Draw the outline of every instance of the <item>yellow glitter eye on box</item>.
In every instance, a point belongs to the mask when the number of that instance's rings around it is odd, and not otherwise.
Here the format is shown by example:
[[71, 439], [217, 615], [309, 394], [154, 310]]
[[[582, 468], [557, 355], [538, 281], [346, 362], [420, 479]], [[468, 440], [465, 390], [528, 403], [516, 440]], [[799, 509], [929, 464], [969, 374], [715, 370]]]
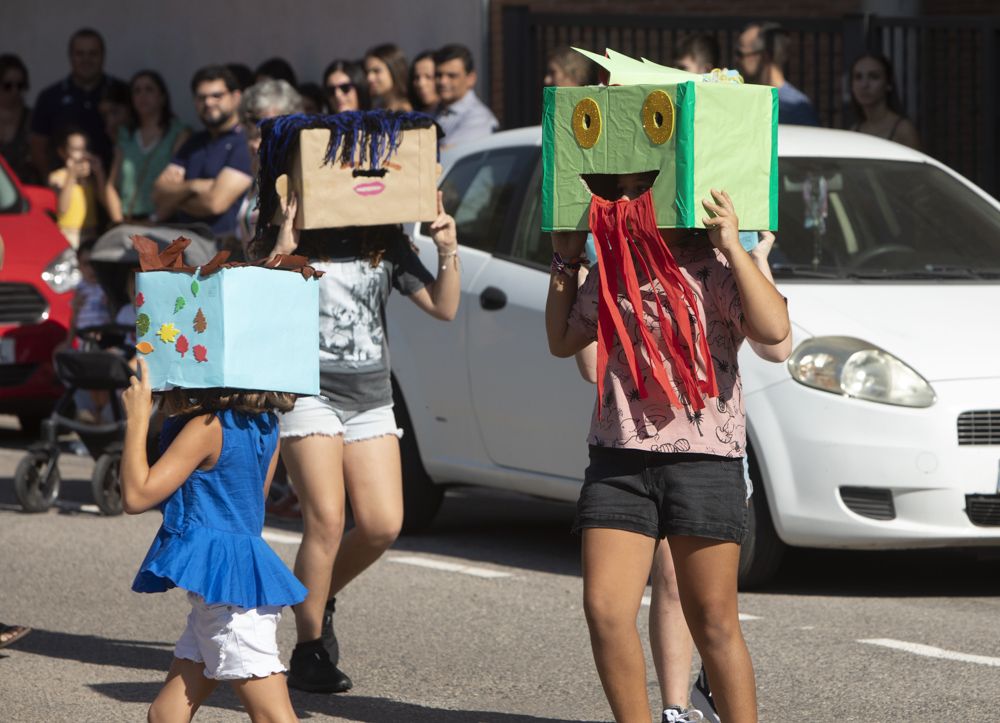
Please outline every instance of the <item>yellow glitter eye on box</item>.
[[669, 95], [662, 90], [654, 90], [647, 96], [642, 109], [642, 122], [644, 130], [652, 143], [660, 145], [670, 139], [674, 131], [674, 106]]
[[599, 106], [593, 98], [584, 98], [576, 104], [573, 114], [572, 126], [576, 139], [581, 147], [588, 149], [594, 146], [600, 138], [602, 127], [602, 120]]

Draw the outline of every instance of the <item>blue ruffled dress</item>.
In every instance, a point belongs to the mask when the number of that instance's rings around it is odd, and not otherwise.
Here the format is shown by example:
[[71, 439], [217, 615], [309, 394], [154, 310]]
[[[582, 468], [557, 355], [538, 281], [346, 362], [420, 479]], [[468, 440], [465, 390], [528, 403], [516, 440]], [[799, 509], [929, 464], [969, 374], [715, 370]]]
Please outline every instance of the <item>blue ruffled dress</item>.
[[[163, 592], [176, 586], [201, 595], [208, 605], [219, 604], [235, 605], [245, 608], [294, 605], [305, 600], [307, 590], [261, 537], [264, 519], [264, 482], [278, 439], [278, 420], [273, 413], [250, 415], [226, 410], [216, 414], [223, 428], [222, 450], [216, 465], [209, 471], [196, 470], [161, 506], [163, 522], [133, 582], [132, 589], [138, 592]], [[161, 436], [161, 448], [165, 449], [181, 430], [189, 418], [173, 417], [165, 422]]]

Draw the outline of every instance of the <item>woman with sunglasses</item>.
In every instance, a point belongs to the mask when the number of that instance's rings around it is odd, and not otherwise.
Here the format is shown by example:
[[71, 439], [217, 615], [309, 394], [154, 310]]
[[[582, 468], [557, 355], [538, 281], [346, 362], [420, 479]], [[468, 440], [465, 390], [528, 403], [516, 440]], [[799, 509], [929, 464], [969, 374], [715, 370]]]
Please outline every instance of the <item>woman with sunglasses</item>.
[[24, 95], [28, 88], [28, 72], [26, 67], [18, 56], [11, 54], [2, 54], [0, 58], [0, 153], [23, 183], [40, 183], [40, 175], [31, 160], [29, 141], [31, 109], [25, 104]]
[[323, 74], [324, 85], [331, 111], [335, 113], [343, 111], [360, 110], [369, 110], [371, 107], [365, 72], [361, 64], [355, 61], [340, 59], [332, 61]]

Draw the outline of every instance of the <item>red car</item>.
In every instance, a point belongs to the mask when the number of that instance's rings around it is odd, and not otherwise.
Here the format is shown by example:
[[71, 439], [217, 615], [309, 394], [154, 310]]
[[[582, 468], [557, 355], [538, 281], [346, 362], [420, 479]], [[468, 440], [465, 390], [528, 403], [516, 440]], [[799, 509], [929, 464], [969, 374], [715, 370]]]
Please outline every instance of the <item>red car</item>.
[[55, 194], [48, 189], [23, 185], [0, 156], [0, 237], [5, 250], [3, 265], [0, 269], [0, 414], [12, 414], [18, 417], [23, 430], [34, 433], [64, 390], [53, 370], [52, 355], [54, 347], [65, 339], [70, 320], [72, 292], [78, 280], [77, 257], [52, 219], [55, 208]]

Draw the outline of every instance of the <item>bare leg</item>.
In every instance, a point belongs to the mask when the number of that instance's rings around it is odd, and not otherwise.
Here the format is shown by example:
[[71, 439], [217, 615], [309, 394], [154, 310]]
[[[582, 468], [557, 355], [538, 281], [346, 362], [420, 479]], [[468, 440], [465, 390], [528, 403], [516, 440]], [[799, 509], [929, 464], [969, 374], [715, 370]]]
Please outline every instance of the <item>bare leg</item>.
[[351, 581], [369, 567], [393, 544], [400, 532], [403, 516], [402, 479], [398, 440], [393, 434], [344, 444], [344, 477], [356, 524], [344, 537], [335, 561], [328, 596], [333, 597]]
[[738, 615], [737, 579], [740, 547], [735, 543], [688, 536], [670, 536], [669, 541], [672, 552], [683, 611], [706, 669], [721, 719], [729, 723], [757, 723], [756, 689], [752, 664], [741, 630]]
[[306, 600], [294, 607], [298, 642], [306, 642], [320, 638], [323, 612], [330, 584], [330, 577], [343, 534], [344, 524], [343, 442], [341, 437], [314, 435], [300, 438], [287, 438], [282, 441], [281, 453], [300, 501], [304, 526], [303, 538], [295, 561], [294, 572], [309, 590]]
[[274, 674], [265, 678], [256, 678], [231, 682], [232, 686], [246, 709], [253, 723], [293, 723], [299, 721], [289, 698], [285, 676], [281, 674]]
[[693, 650], [693, 642], [681, 605], [670, 546], [666, 540], [661, 540], [655, 553], [652, 571], [652, 591], [649, 618], [649, 633], [653, 659], [657, 674], [663, 707], [676, 706], [687, 708], [688, 701]]
[[636, 621], [653, 556], [655, 541], [641, 534], [614, 529], [590, 528], [583, 531], [583, 558], [584, 604], [596, 666], [617, 723], [650, 723], [650, 711], [645, 678], [645, 661]]
[[147, 716], [149, 723], [188, 723], [201, 705], [217, 685], [217, 681], [204, 677], [205, 664], [174, 657], [164, 685], [150, 707]]

